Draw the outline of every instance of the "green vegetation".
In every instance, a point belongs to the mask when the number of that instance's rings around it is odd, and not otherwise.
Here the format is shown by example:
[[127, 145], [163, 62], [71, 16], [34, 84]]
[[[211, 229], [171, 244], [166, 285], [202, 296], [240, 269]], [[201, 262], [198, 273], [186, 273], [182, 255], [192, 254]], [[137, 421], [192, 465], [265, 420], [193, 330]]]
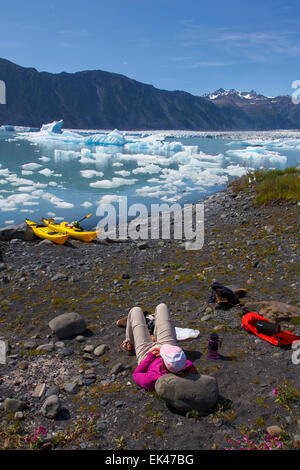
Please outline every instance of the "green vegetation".
[[291, 403], [300, 398], [300, 390], [294, 387], [290, 382], [286, 381], [284, 383], [276, 388], [273, 389], [273, 393], [276, 397], [275, 401], [285, 408], [290, 411], [290, 407]]
[[252, 173], [248, 173], [245, 177], [233, 182], [231, 185], [234, 191], [238, 193], [241, 191], [249, 189], [250, 186], [249, 179], [253, 180], [254, 176], [256, 180], [254, 187], [256, 194], [256, 198], [255, 202], [258, 204], [262, 204], [270, 202], [283, 200], [288, 201], [300, 201], [300, 168], [295, 167], [291, 167], [283, 170], [276, 169], [272, 170], [267, 170], [263, 169], [257, 170]]

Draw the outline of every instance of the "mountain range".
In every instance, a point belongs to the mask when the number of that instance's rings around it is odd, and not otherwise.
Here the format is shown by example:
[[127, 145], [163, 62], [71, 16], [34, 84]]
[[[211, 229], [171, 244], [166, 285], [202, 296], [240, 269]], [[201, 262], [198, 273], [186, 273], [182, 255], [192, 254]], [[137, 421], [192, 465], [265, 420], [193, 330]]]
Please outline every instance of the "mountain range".
[[293, 104], [290, 96], [267, 97], [257, 94], [253, 91], [247, 92], [220, 89], [213, 93], [198, 96], [182, 91], [170, 91], [158, 89], [151, 85], [139, 82], [122, 75], [99, 70], [84, 71], [73, 73], [55, 73], [40, 72], [33, 68], [24, 68], [0, 57], [0, 79], [6, 83], [6, 104], [0, 104], [0, 125], [10, 125], [40, 127], [44, 123], [63, 119], [65, 128], [82, 129], [102, 129], [139, 130], [163, 129], [202, 130], [255, 130], [296, 129], [300, 128], [300, 106]]

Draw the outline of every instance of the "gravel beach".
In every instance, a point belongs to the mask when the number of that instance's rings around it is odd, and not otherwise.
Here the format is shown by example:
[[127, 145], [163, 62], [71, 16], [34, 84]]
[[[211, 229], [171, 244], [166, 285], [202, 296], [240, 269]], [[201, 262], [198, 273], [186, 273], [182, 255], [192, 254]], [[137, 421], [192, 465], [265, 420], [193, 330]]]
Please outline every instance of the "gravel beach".
[[[217, 281], [223, 285], [247, 289], [247, 294], [241, 303], [276, 301], [298, 307], [293, 314], [280, 317], [281, 329], [300, 335], [299, 292], [299, 204], [284, 202], [255, 206], [253, 189], [236, 194], [230, 187], [204, 200], [205, 214], [205, 240], [202, 250], [186, 250], [181, 240], [127, 241], [123, 242], [95, 241], [88, 244], [73, 240], [61, 246], [39, 240], [25, 241], [17, 238], [0, 242], [3, 261], [0, 266], [0, 339], [8, 341], [7, 364], [0, 364], [0, 448], [168, 450], [202, 450], [236, 448], [245, 445], [244, 437], [250, 435], [254, 445], [263, 445], [271, 436], [278, 447], [297, 449], [300, 444], [300, 364], [292, 362], [292, 349], [277, 347], [245, 331], [242, 326], [243, 306], [223, 310], [208, 302], [212, 282]], [[136, 304], [152, 314], [159, 303], [167, 303], [176, 327], [196, 329], [200, 331], [198, 338], [182, 341], [181, 345], [200, 373], [213, 376], [218, 380], [220, 401], [212, 412], [202, 415], [191, 411], [185, 414], [172, 409], [154, 392], [148, 392], [138, 387], [131, 378], [137, 360], [120, 349], [125, 331], [114, 324]], [[85, 319], [86, 329], [70, 339], [61, 339], [49, 328], [49, 320], [67, 312], [76, 312]], [[217, 332], [222, 339], [221, 356], [219, 360], [208, 359], [207, 352], [208, 339], [211, 332]]]

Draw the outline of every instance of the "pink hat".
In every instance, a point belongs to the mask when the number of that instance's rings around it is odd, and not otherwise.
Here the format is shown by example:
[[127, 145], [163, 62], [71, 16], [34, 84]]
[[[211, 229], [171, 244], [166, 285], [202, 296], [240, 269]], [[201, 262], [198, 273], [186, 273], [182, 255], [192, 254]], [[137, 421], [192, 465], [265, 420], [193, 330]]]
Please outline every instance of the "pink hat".
[[163, 344], [160, 349], [160, 355], [164, 362], [167, 369], [171, 372], [175, 373], [180, 371], [185, 368], [186, 364], [186, 356], [183, 350], [179, 347], [168, 344]]

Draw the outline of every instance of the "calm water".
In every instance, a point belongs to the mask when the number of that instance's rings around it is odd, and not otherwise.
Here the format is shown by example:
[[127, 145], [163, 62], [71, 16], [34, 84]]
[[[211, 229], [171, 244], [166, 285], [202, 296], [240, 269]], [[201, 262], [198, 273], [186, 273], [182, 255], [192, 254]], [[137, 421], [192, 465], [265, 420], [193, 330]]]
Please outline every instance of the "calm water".
[[[247, 168], [256, 168], [260, 166], [282, 168], [296, 164], [300, 161], [298, 143], [295, 139], [284, 139], [275, 146], [271, 143], [266, 144], [263, 140], [257, 145], [248, 145], [241, 139], [233, 142], [233, 138], [206, 138], [199, 136], [181, 136], [167, 137], [155, 147], [137, 147], [108, 145], [95, 147], [89, 146], [90, 155], [86, 158], [79, 155], [86, 145], [44, 139], [32, 141], [25, 136], [9, 132], [0, 134], [0, 227], [13, 223], [23, 223], [26, 217], [37, 222], [43, 217], [49, 216], [70, 221], [79, 219], [91, 212], [96, 212], [99, 203], [114, 201], [116, 196], [129, 196], [128, 204], [139, 203], [149, 205], [165, 202], [169, 204], [195, 202], [225, 187], [231, 179], [245, 172]], [[84, 226], [88, 228], [95, 226], [98, 219], [95, 215], [85, 221]], [[169, 147], [175, 142], [181, 143], [181, 148]], [[140, 142], [141, 136], [134, 136], [132, 140]]]

